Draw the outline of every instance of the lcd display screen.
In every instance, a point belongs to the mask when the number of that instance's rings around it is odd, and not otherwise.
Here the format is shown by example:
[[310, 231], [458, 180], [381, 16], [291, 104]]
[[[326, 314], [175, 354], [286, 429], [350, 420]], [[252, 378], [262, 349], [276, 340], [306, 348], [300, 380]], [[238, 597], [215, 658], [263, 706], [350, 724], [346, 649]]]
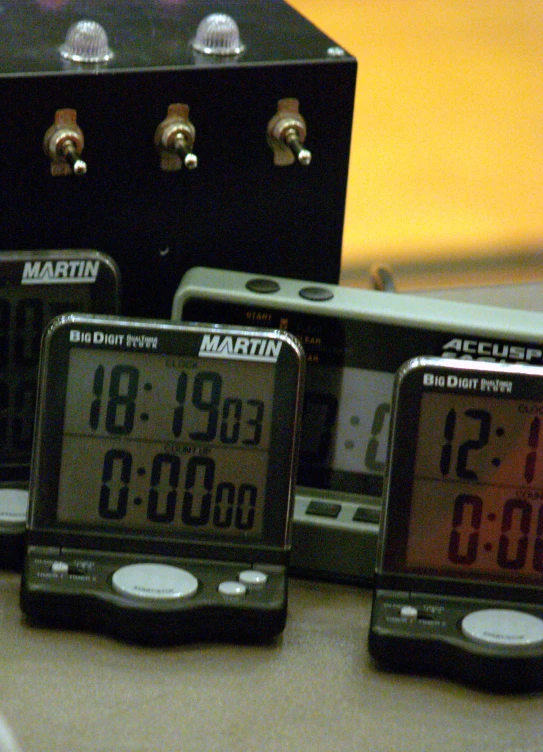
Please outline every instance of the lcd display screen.
[[422, 393], [405, 565], [410, 569], [422, 569], [467, 578], [479, 575], [517, 581], [541, 579], [543, 570], [543, 403], [529, 400], [442, 392]]
[[[180, 534], [189, 531], [221, 538], [258, 537], [262, 532], [268, 473], [275, 372], [275, 364], [261, 362], [194, 358], [149, 353], [75, 348], [70, 349], [62, 443], [57, 520], [68, 525]], [[81, 504], [81, 493], [85, 493], [85, 503]]]

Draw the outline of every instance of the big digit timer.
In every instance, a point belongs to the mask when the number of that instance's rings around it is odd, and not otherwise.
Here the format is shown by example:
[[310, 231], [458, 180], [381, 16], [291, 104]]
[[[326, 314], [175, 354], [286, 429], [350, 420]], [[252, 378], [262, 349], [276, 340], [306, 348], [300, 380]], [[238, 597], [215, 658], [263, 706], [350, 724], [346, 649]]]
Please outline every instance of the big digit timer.
[[287, 606], [287, 574], [294, 475], [296, 466], [304, 364], [300, 344], [287, 333], [94, 317], [69, 316], [54, 320], [44, 338], [36, 440], [32, 466], [27, 556], [21, 590], [22, 609], [33, 620], [109, 630], [126, 638], [152, 642], [173, 641], [210, 636], [228, 639], [270, 639], [284, 629]]
[[543, 369], [519, 365], [471, 363], [430, 358], [414, 359], [400, 369], [394, 393], [390, 453], [369, 640], [370, 651], [379, 663], [391, 667], [449, 675], [496, 690], [535, 690], [543, 686]]

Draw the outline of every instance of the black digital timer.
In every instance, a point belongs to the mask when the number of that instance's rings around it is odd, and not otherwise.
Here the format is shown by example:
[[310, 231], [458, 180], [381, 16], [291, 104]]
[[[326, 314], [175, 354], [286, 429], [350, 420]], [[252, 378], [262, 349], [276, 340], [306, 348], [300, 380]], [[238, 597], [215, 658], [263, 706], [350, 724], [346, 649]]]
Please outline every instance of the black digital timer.
[[394, 394], [390, 453], [369, 640], [370, 652], [380, 663], [401, 668], [441, 672], [496, 689], [531, 689], [543, 687], [543, 369], [525, 366], [460, 362], [419, 357], [400, 368]]
[[120, 288], [120, 275], [116, 264], [109, 256], [95, 251], [83, 250], [62, 250], [58, 251], [0, 251], [0, 566], [19, 567], [21, 563], [22, 543], [28, 500], [28, 482], [33, 431], [39, 357], [42, 332], [49, 321], [58, 314], [69, 311], [115, 313], [119, 310]]
[[22, 609], [34, 619], [108, 629], [122, 636], [143, 641], [169, 641], [210, 635], [234, 639], [267, 639], [279, 633], [285, 625], [287, 602], [286, 568], [290, 546], [293, 476], [296, 465], [304, 363], [301, 345], [289, 334], [278, 332], [69, 315], [55, 319], [46, 331], [43, 348], [36, 435], [31, 476], [28, 548], [21, 590]]
[[307, 356], [307, 373], [293, 530], [292, 568], [305, 574], [368, 582], [373, 576], [390, 420], [390, 408], [395, 371], [409, 358], [426, 354], [464, 359], [543, 364], [543, 314], [466, 304], [275, 277], [259, 277], [245, 273], [197, 267], [184, 274], [173, 302], [172, 319], [276, 327], [289, 331], [301, 340]]

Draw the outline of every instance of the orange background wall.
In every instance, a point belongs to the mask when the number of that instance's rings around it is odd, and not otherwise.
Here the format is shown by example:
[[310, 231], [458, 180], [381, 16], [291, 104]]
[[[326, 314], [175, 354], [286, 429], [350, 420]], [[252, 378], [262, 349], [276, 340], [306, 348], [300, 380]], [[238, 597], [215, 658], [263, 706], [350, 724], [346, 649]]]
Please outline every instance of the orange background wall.
[[[359, 60], [357, 90], [344, 241], [343, 266], [345, 270], [369, 266], [373, 261], [406, 262], [503, 254], [543, 247], [543, 2], [537, 0], [292, 0], [288, 2]], [[327, 112], [327, 92], [323, 91], [323, 113]]]

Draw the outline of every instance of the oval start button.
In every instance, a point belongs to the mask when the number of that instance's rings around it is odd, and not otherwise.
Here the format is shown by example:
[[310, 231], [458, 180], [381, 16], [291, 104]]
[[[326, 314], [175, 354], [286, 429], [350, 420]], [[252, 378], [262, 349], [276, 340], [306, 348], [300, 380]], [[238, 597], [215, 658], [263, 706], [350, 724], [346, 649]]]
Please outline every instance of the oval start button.
[[515, 610], [503, 609], [483, 609], [471, 613], [462, 620], [462, 631], [465, 636], [477, 642], [504, 647], [508, 646], [513, 648], [530, 646], [543, 641], [543, 620], [533, 615]]
[[154, 563], [140, 563], [125, 566], [115, 571], [112, 580], [113, 589], [120, 594], [131, 597], [159, 600], [168, 600], [191, 597], [198, 591], [198, 580], [189, 572], [180, 568], [169, 565]]

